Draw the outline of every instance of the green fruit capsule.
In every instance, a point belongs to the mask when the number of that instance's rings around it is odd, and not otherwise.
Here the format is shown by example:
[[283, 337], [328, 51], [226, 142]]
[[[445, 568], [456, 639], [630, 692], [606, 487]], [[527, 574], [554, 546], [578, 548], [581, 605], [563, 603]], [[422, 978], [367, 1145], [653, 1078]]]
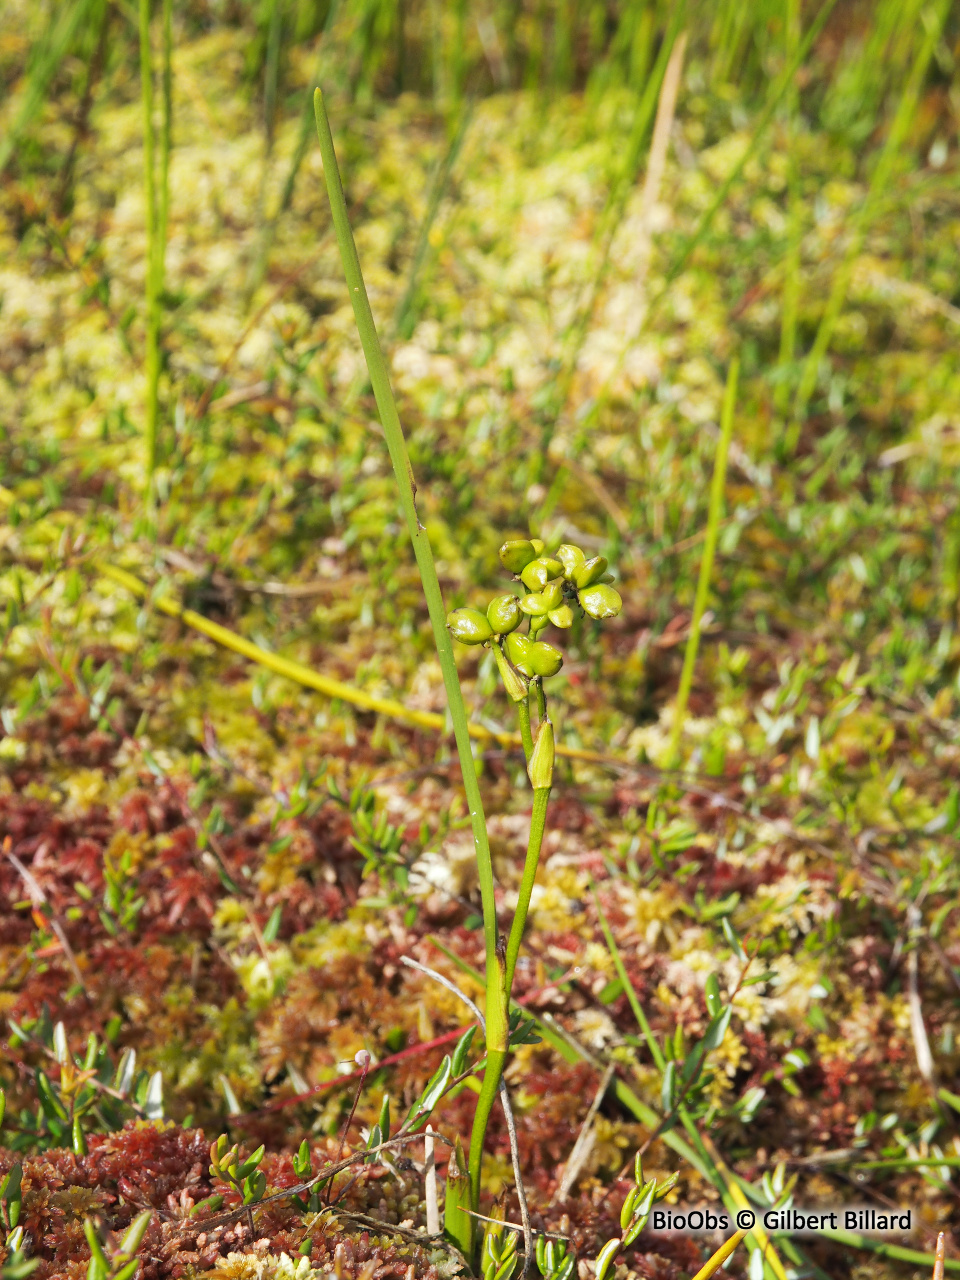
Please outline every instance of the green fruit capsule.
[[510, 593], [495, 597], [489, 604], [486, 613], [487, 619], [494, 633], [499, 634], [505, 634], [514, 630], [520, 623], [522, 616], [517, 598]]
[[570, 582], [574, 581], [577, 570], [585, 564], [586, 558], [583, 550], [572, 544], [562, 544], [557, 551], [556, 556], [563, 566], [564, 575]]
[[531, 540], [536, 556], [540, 556], [543, 552], [545, 544], [542, 539], [536, 538], [531, 539]]
[[596, 556], [583, 564], [575, 573], [575, 582], [578, 589], [587, 587], [598, 581], [606, 573], [608, 566], [607, 560], [601, 556]]
[[532, 560], [537, 556], [538, 552], [532, 542], [526, 539], [519, 539], [506, 541], [499, 549], [499, 557], [505, 568], [511, 572], [517, 574]]
[[598, 620], [617, 616], [622, 607], [622, 599], [614, 588], [605, 584], [598, 584], [578, 591], [578, 599], [585, 612], [591, 617]]
[[563, 660], [562, 653], [552, 645], [543, 641], [536, 641], [530, 647], [529, 663], [535, 675], [545, 677], [557, 674], [562, 666]]
[[453, 638], [468, 646], [482, 644], [492, 638], [493, 630], [486, 616], [478, 610], [470, 608], [460, 608], [447, 614], [447, 626]]
[[558, 581], [547, 583], [542, 591], [528, 595], [520, 600], [520, 609], [526, 614], [533, 616], [545, 616], [549, 611], [559, 608], [563, 601], [562, 588]]
[[563, 567], [560, 561], [549, 557], [538, 557], [526, 565], [520, 575], [521, 579], [526, 587], [531, 591], [539, 591], [550, 581], [562, 575]]
[[526, 635], [518, 632], [512, 632], [504, 637], [503, 649], [510, 663], [519, 671], [528, 677], [532, 677], [534, 673], [530, 665], [529, 660], [532, 643]]
[[564, 603], [556, 609], [549, 611], [548, 616], [549, 620], [556, 626], [562, 629], [566, 629], [571, 627], [574, 620], [574, 616], [572, 608], [568, 604]]
[[538, 615], [530, 617], [530, 628], [529, 635], [532, 640], [548, 625], [548, 615]]

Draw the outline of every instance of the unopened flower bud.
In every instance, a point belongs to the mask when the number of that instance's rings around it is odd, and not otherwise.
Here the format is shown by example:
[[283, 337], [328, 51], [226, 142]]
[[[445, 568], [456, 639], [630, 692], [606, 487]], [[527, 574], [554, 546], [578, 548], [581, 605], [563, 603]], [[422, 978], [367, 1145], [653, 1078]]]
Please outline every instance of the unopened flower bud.
[[487, 619], [494, 633], [503, 634], [513, 631], [520, 623], [522, 616], [517, 598], [510, 593], [495, 597], [489, 604], [486, 613]]
[[598, 584], [578, 591], [578, 599], [581, 606], [588, 615], [597, 620], [616, 616], [622, 608], [622, 599], [616, 590], [611, 586], [604, 584]]
[[499, 549], [499, 555], [502, 565], [512, 573], [519, 574], [526, 565], [537, 556], [538, 552], [531, 541], [526, 539], [506, 541]]
[[608, 566], [607, 560], [601, 556], [597, 556], [585, 562], [576, 572], [574, 580], [578, 589], [587, 587], [598, 581], [607, 570]]
[[555, 746], [553, 725], [549, 720], [544, 720], [540, 726], [533, 752], [528, 765], [528, 774], [533, 790], [549, 789], [552, 785], [552, 780], [555, 755]]
[[447, 626], [453, 638], [467, 645], [476, 645], [484, 643], [492, 637], [493, 630], [486, 616], [478, 610], [470, 608], [460, 608], [447, 614]]
[[537, 641], [531, 645], [529, 659], [529, 663], [535, 675], [540, 676], [551, 676], [557, 674], [562, 666], [563, 658], [562, 653], [552, 645], [543, 641]]

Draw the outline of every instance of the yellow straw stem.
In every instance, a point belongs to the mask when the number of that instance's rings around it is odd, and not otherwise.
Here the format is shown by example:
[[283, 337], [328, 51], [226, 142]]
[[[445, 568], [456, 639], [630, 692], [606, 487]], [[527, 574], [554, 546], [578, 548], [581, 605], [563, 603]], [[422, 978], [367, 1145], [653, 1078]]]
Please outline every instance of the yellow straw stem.
[[692, 1280], [708, 1280], [728, 1259], [748, 1234], [746, 1230], [740, 1229], [719, 1248], [696, 1274]]
[[[322, 674], [301, 663], [266, 650], [229, 629], [163, 596], [151, 596], [150, 589], [134, 575], [112, 564], [101, 562], [96, 565], [97, 572], [142, 600], [151, 597], [150, 604], [161, 612], [178, 619], [197, 632], [267, 669], [332, 698], [337, 698], [361, 709], [441, 734], [448, 727], [442, 714], [411, 708], [396, 700], [374, 696], [344, 682]], [[470, 737], [508, 747], [523, 747], [520, 734], [492, 730], [482, 725], [469, 724]], [[555, 749], [557, 755], [592, 763], [628, 763], [600, 753], [557, 743]]]

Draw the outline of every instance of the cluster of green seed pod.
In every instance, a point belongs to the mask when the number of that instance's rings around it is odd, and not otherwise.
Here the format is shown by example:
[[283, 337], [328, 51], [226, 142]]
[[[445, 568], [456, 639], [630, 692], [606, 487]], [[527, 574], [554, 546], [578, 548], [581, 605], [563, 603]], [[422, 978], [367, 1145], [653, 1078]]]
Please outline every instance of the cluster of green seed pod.
[[[553, 553], [545, 554], [545, 544], [539, 539], [505, 541], [499, 552], [501, 562], [525, 589], [523, 597], [508, 593], [494, 597], [485, 613], [473, 608], [459, 608], [448, 615], [447, 624], [453, 637], [466, 645], [496, 644], [516, 670], [528, 678], [554, 675], [561, 669], [563, 658], [557, 647], [537, 638], [549, 623], [561, 629], [572, 627], [577, 611], [598, 620], [617, 616], [622, 606], [621, 597], [612, 586], [607, 562], [601, 555], [588, 559], [582, 549], [572, 544], [563, 544]], [[530, 621], [528, 634], [518, 631], [525, 617]]]

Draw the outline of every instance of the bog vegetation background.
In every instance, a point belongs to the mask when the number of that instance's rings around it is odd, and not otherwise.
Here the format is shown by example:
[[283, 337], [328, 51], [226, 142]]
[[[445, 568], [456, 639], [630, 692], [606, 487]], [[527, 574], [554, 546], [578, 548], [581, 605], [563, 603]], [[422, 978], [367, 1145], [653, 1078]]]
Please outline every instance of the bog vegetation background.
[[839, 1231], [815, 1241], [751, 1234], [729, 1263], [742, 1276], [928, 1276], [939, 1230], [957, 1266], [960, 751], [959, 11], [946, 0], [602, 2], [598, 0], [209, 0], [2, 0], [0, 135], [0, 680], [0, 974], [4, 1276], [362, 1277], [516, 1274], [517, 1236], [461, 1231], [484, 1039], [462, 998], [489, 995], [476, 849], [427, 610], [342, 272], [314, 123], [313, 86], [323, 86], [356, 240], [412, 463], [416, 502], [449, 611], [524, 590], [497, 557], [504, 540], [540, 538], [546, 559], [572, 544], [607, 561], [624, 608], [602, 625], [577, 607], [571, 568], [548, 703], [557, 752], [536, 881], [521, 878], [533, 799], [496, 646], [456, 647], [505, 933], [525, 884], [531, 890], [505, 1074], [516, 1138], [495, 1106], [485, 1136], [479, 1212], [518, 1222], [517, 1169], [542, 1276], [688, 1277], [721, 1239], [630, 1232], [653, 1179], [666, 1206], [911, 1206], [917, 1226], [903, 1241]]

